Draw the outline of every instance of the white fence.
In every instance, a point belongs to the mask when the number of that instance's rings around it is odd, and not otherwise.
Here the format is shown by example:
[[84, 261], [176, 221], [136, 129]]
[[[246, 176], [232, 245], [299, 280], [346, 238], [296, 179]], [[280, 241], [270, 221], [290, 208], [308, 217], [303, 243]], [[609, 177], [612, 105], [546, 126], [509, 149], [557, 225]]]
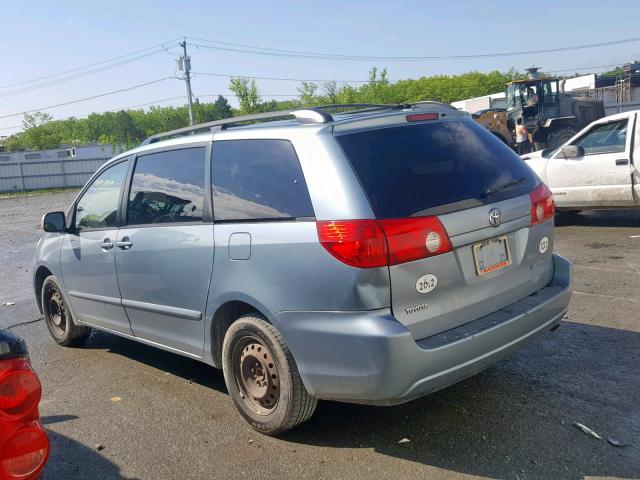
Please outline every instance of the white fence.
[[30, 161], [26, 160], [18, 161], [0, 161], [0, 192], [16, 192], [32, 190], [83, 186], [95, 171], [111, 157], [95, 158], [67, 158]]

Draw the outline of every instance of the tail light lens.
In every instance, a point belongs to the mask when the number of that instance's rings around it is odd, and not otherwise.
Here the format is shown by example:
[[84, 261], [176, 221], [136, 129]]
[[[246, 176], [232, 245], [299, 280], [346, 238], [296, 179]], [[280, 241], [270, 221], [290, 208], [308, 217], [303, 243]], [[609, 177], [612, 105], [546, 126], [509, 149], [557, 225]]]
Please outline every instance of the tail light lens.
[[376, 220], [350, 220], [348, 221], [325, 221], [317, 222], [317, 228], [320, 242], [328, 252], [342, 262], [355, 267], [364, 268], [373, 268], [387, 265], [387, 247], [383, 231]]
[[23, 359], [13, 359], [2, 362], [0, 373], [0, 412], [5, 416], [11, 418], [18, 418], [24, 416], [37, 407], [41, 396], [41, 386], [38, 378], [35, 374], [27, 361]]
[[546, 184], [542, 183], [530, 193], [531, 203], [531, 224], [534, 225], [545, 221], [555, 216], [555, 202], [552, 194]]
[[326, 250], [343, 263], [360, 268], [373, 268], [404, 263], [448, 252], [452, 249], [451, 242], [445, 229], [437, 217], [418, 217], [404, 219], [372, 220], [317, 221], [319, 240]]
[[452, 250], [451, 242], [445, 229], [437, 217], [418, 217], [414, 218], [382, 220], [380, 221], [388, 243], [389, 255], [389, 265], [395, 265], [445, 253]]
[[38, 404], [41, 397], [41, 385], [28, 360], [24, 358], [17, 358], [0, 361], [0, 479], [16, 479], [27, 480], [36, 478], [44, 467], [49, 454], [49, 442], [45, 432], [39, 421]]
[[36, 421], [33, 426], [22, 427], [14, 432], [7, 440], [2, 450], [1, 459], [1, 465], [3, 470], [9, 479], [30, 479], [35, 477], [44, 465], [49, 453], [49, 444], [48, 439], [42, 428]]

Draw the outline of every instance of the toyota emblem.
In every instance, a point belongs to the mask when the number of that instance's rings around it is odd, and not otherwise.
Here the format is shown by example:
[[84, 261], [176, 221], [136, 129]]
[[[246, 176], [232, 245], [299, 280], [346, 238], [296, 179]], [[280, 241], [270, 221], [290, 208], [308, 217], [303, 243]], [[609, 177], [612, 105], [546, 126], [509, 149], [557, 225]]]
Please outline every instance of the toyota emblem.
[[496, 227], [500, 225], [502, 220], [502, 215], [501, 211], [495, 208], [494, 208], [490, 210], [489, 215], [489, 222], [491, 226]]

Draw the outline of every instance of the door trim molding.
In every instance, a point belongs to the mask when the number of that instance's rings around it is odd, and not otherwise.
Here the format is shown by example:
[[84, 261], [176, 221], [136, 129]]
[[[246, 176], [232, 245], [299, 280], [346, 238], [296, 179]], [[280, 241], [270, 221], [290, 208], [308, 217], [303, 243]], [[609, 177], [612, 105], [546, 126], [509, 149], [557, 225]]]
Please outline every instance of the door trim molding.
[[107, 304], [121, 306], [122, 302], [120, 298], [111, 297], [74, 291], [68, 291], [69, 296], [86, 300], [89, 300]]
[[129, 308], [170, 316], [182, 318], [189, 320], [198, 321], [202, 320], [202, 312], [193, 310], [170, 306], [111, 297], [74, 291], [69, 291], [68, 294], [73, 297], [112, 305], [123, 306]]
[[170, 316], [182, 318], [189, 320], [200, 321], [202, 318], [202, 312], [193, 310], [157, 304], [137, 301], [132, 300], [122, 299], [121, 303], [125, 308], [129, 308]]

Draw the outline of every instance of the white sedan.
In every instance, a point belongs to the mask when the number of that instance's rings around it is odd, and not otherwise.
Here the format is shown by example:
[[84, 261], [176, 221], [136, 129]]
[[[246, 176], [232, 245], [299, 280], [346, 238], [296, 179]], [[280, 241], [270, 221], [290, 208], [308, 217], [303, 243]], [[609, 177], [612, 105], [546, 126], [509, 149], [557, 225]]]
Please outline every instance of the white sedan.
[[640, 207], [640, 117], [640, 109], [609, 116], [593, 122], [560, 147], [538, 151], [520, 156], [549, 187], [554, 195], [557, 207], [566, 210], [577, 210], [615, 208]]

